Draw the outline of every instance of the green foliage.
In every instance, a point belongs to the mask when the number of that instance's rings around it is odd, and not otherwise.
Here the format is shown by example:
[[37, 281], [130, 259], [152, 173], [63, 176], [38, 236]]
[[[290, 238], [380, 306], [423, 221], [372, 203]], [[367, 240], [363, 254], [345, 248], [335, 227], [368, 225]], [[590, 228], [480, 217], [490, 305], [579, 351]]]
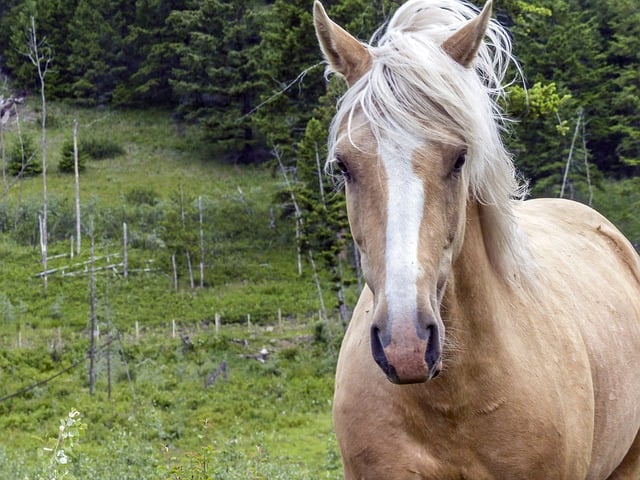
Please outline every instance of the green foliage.
[[101, 160], [116, 157], [125, 154], [124, 148], [115, 140], [109, 138], [96, 136], [94, 137], [90, 136], [88, 137], [82, 137], [79, 143], [79, 151], [95, 160]]
[[[507, 112], [512, 117], [528, 116], [534, 119], [551, 115], [556, 115], [563, 104], [567, 102], [571, 97], [567, 94], [560, 96], [557, 91], [557, 86], [553, 82], [543, 85], [539, 82], [535, 82], [530, 88], [525, 89], [519, 85], [514, 85], [510, 87], [507, 102]], [[566, 131], [562, 131], [561, 134], [566, 134]]]
[[[73, 139], [66, 139], [62, 145], [61, 156], [58, 166], [59, 171], [65, 173], [75, 173], [75, 155]], [[86, 168], [86, 156], [84, 150], [78, 149], [78, 171], [84, 171]]]
[[54, 447], [44, 447], [45, 454], [51, 455], [48, 464], [48, 471], [46, 477], [49, 480], [61, 478], [74, 478], [69, 476], [69, 466], [74, 449], [77, 444], [79, 438], [86, 429], [86, 424], [82, 423], [81, 413], [74, 409], [71, 409], [66, 418], [61, 418], [57, 437], [54, 442]]
[[127, 76], [128, 70], [127, 58], [123, 40], [132, 19], [134, 7], [131, 2], [122, 0], [79, 0], [69, 27], [75, 32], [71, 41], [71, 53], [69, 57], [69, 69], [74, 78], [70, 94], [81, 103], [89, 105], [102, 104], [110, 102], [119, 83]]
[[[277, 333], [253, 327], [252, 331], [227, 325], [216, 335], [212, 325], [184, 327], [180, 332], [188, 337], [189, 347], [180, 338], [172, 339], [169, 330], [145, 329], [137, 339], [130, 328], [121, 331], [120, 341], [111, 351], [112, 399], [106, 396], [107, 378], [105, 349], [98, 361], [96, 395], [89, 396], [86, 386], [86, 369], [76, 369], [46, 384], [0, 404], [0, 428], [11, 435], [11, 442], [0, 441], [0, 471], [8, 478], [59, 478], [66, 472], [65, 478], [138, 479], [172, 478], [275, 479], [340, 478], [340, 465], [332, 432], [330, 414], [335, 354], [325, 346], [310, 342], [309, 327], [288, 322]], [[25, 379], [40, 379], [54, 374], [84, 353], [88, 339], [63, 327], [58, 352], [59, 363], [52, 362], [48, 350], [37, 345], [3, 348], [0, 360], [1, 396], [25, 384]], [[265, 364], [246, 357], [265, 346], [271, 352]], [[222, 362], [226, 362], [226, 379], [221, 376], [207, 386], [207, 380]], [[81, 422], [74, 410], [67, 415], [70, 403], [83, 412]], [[59, 428], [58, 439], [49, 439], [52, 430]], [[46, 331], [41, 331], [42, 341], [46, 342]], [[57, 462], [65, 456], [68, 463]]]
[[39, 153], [37, 150], [35, 141], [31, 135], [22, 135], [14, 139], [7, 153], [7, 172], [11, 175], [25, 177], [39, 175], [42, 171], [42, 164]]
[[264, 159], [264, 151], [261, 138], [252, 126], [249, 114], [256, 104], [259, 93], [264, 87], [264, 78], [258, 75], [260, 59], [259, 43], [262, 20], [262, 12], [254, 7], [250, 1], [237, 1], [206, 0], [192, 10], [174, 11], [168, 19], [182, 38], [188, 39], [184, 44], [176, 44], [176, 53], [181, 64], [173, 70], [174, 77], [170, 82], [176, 95], [181, 99], [179, 109], [188, 119], [201, 121], [209, 138], [231, 155], [233, 160], [243, 163], [252, 163]]
[[594, 193], [594, 206], [600, 211], [619, 228], [623, 231], [640, 253], [640, 224], [638, 212], [640, 212], [640, 177], [633, 177], [633, 178], [617, 181], [604, 181]]

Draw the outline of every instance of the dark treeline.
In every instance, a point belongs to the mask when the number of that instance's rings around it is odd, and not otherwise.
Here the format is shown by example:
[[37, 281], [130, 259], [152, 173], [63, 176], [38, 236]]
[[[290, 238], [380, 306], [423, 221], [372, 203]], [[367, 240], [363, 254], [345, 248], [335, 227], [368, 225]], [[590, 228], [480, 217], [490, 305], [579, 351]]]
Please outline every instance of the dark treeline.
[[[130, 107], [161, 106], [173, 109], [178, 118], [199, 123], [210, 142], [236, 162], [256, 162], [271, 158], [276, 147], [287, 165], [301, 160], [297, 153], [310, 120], [320, 120], [317, 142], [322, 143], [323, 128], [340, 87], [329, 86], [336, 94], [327, 99], [323, 68], [312, 25], [311, 0], [135, 0], [4, 0], [0, 6], [0, 68], [11, 77], [15, 89], [36, 91], [37, 77], [26, 53], [28, 30], [34, 17], [38, 37], [50, 51], [52, 60], [47, 79], [48, 98], [68, 99], [86, 106], [110, 104]], [[556, 194], [569, 154], [576, 159], [570, 178], [577, 190], [586, 177], [585, 160], [590, 164], [592, 182], [601, 174], [620, 178], [638, 174], [640, 165], [640, 11], [636, 0], [506, 0], [498, 3], [497, 17], [512, 30], [516, 54], [524, 69], [528, 94], [516, 85], [505, 108], [516, 121], [509, 142], [524, 175], [532, 179], [540, 193]], [[386, 0], [334, 0], [325, 2], [331, 15], [359, 37], [367, 40], [401, 2]]]

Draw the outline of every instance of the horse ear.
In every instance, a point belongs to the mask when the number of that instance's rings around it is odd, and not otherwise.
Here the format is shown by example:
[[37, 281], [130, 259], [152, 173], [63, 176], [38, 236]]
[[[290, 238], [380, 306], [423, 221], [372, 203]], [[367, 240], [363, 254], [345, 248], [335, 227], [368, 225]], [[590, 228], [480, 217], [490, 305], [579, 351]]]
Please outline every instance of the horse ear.
[[485, 4], [483, 9], [479, 15], [465, 24], [465, 25], [452, 35], [442, 44], [442, 48], [457, 62], [465, 67], [469, 67], [475, 57], [484, 37], [491, 15], [491, 8], [492, 0], [488, 0]]
[[369, 70], [371, 63], [371, 55], [365, 46], [329, 18], [320, 1], [316, 0], [314, 4], [314, 22], [316, 34], [322, 51], [332, 70], [344, 76], [348, 84], [352, 85]]

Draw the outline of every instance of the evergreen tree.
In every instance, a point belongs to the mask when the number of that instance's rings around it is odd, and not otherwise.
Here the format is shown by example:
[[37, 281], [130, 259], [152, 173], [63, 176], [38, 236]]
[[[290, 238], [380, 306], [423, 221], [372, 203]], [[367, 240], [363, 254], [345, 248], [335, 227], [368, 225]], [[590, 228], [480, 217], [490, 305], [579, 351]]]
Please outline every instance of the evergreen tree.
[[[58, 171], [65, 173], [75, 173], [75, 156], [73, 138], [68, 138], [63, 143], [61, 150], [61, 157], [58, 166]], [[83, 171], [86, 169], [87, 157], [85, 150], [80, 147], [78, 149], [78, 170]]]
[[255, 106], [264, 85], [264, 79], [257, 73], [261, 55], [259, 49], [262, 10], [249, 1], [204, 0], [195, 9], [172, 12], [168, 20], [184, 42], [174, 45], [181, 65], [174, 69], [171, 84], [180, 104], [178, 111], [187, 118], [197, 120], [205, 127], [208, 138], [214, 142], [235, 161], [246, 163], [258, 161], [264, 156], [262, 140], [252, 126], [249, 114]]
[[[325, 92], [324, 64], [314, 31], [311, 6], [308, 1], [297, 0], [293, 1], [276, 0], [268, 13], [260, 48], [264, 59], [261, 65], [262, 75], [272, 82], [261, 99], [264, 103], [254, 115], [254, 122], [267, 139], [270, 149], [276, 146], [283, 152], [285, 163], [295, 161], [294, 145], [303, 134], [319, 99]], [[369, 40], [376, 29], [382, 24], [401, 2], [385, 0], [366, 1], [358, 0], [344, 0], [340, 2], [326, 2], [332, 16], [362, 40]]]
[[185, 9], [186, 0], [137, 0], [135, 4], [135, 19], [123, 41], [128, 61], [129, 74], [117, 87], [113, 98], [116, 103], [141, 106], [146, 105], [173, 105], [175, 101], [171, 86], [169, 82], [172, 77], [172, 70], [179, 67], [179, 59], [175, 50], [172, 46], [181, 41], [177, 34], [167, 24], [167, 20], [172, 11]]
[[129, 72], [129, 67], [123, 40], [126, 36], [134, 14], [134, 6], [126, 0], [79, 0], [77, 8], [71, 21], [71, 29], [75, 34], [71, 42], [70, 69], [73, 79], [70, 92], [77, 100], [87, 104], [101, 104], [110, 102], [119, 83], [126, 79]]

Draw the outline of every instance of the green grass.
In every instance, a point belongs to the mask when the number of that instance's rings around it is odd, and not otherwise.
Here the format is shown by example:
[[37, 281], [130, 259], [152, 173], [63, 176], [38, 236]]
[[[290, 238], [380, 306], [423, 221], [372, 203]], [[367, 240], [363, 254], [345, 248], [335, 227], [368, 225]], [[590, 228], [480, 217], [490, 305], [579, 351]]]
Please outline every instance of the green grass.
[[[73, 177], [56, 170], [64, 141], [71, 136], [73, 119], [78, 118], [80, 139], [113, 140], [125, 153], [99, 160], [89, 159], [80, 181], [84, 235], [81, 255], [49, 260], [49, 269], [90, 261], [89, 233], [93, 224], [96, 256], [122, 254], [122, 223], [127, 221], [129, 233], [129, 261], [132, 269], [150, 268], [149, 272], [132, 272], [127, 279], [110, 270], [96, 276], [96, 314], [102, 344], [119, 333], [111, 345], [112, 399], [107, 398], [107, 363], [104, 349], [98, 361], [96, 395], [88, 395], [88, 363], [82, 360], [89, 350], [90, 275], [63, 276], [58, 272], [49, 276], [46, 292], [37, 273], [41, 270], [36, 223], [42, 202], [42, 178], [35, 177], [12, 183], [0, 202], [0, 398], [81, 362], [79, 366], [52, 381], [0, 403], [0, 478], [65, 478], [135, 479], [154, 478], [295, 479], [339, 478], [339, 464], [330, 416], [335, 360], [340, 331], [333, 319], [330, 343], [314, 325], [320, 305], [310, 267], [298, 275], [293, 225], [272, 201], [283, 182], [267, 167], [238, 167], [219, 161], [194, 128], [175, 124], [166, 111], [83, 110], [51, 103], [48, 137], [49, 256], [69, 253], [70, 236], [74, 234]], [[60, 421], [75, 407], [87, 427], [67, 466], [52, 465], [43, 447], [53, 447]], [[190, 289], [185, 260], [185, 247], [192, 251], [196, 285], [198, 281], [199, 239], [197, 197], [202, 197], [206, 251], [205, 288]], [[39, 146], [39, 125], [37, 109], [24, 109], [22, 131], [34, 137]], [[223, 360], [227, 362], [229, 378], [206, 389], [205, 379]], [[247, 357], [265, 346], [273, 352], [265, 365]], [[173, 288], [171, 257], [175, 253], [178, 265], [179, 290]], [[216, 312], [222, 317], [222, 331], [216, 335], [213, 322]], [[322, 279], [327, 304], [331, 304], [330, 281]], [[3, 135], [7, 144], [15, 140], [15, 126]], [[179, 335], [188, 333], [191, 345], [185, 346]], [[278, 323], [278, 312], [282, 313], [282, 332]]]
[[[87, 394], [87, 363], [49, 383], [0, 404], [0, 431], [5, 433], [0, 443], [0, 470], [4, 478], [34, 478], [46, 470], [47, 462], [42, 457], [43, 448], [52, 446], [59, 422], [71, 408], [79, 410], [88, 428], [74, 451], [69, 470], [76, 478], [168, 478], [170, 471], [184, 478], [219, 478], [191, 476], [193, 455], [206, 458], [212, 470], [237, 472], [238, 476], [223, 478], [338, 478], [338, 464], [330, 417], [335, 351], [324, 341], [309, 334], [309, 327], [287, 321], [282, 330], [253, 327], [251, 331], [239, 326], [225, 326], [218, 336], [212, 326], [182, 331], [189, 334], [190, 345], [186, 346], [180, 338], [172, 338], [170, 328], [147, 330], [138, 340], [132, 331], [122, 332], [122, 341], [113, 344], [111, 360], [112, 398], [107, 398], [106, 352], [102, 353], [97, 364], [98, 380], [94, 397]], [[2, 375], [0, 394], [4, 395], [20, 386], [55, 373], [85, 354], [87, 341], [82, 335], [63, 338], [64, 346], [57, 350], [37, 347], [3, 350], [0, 360]], [[218, 378], [213, 385], [205, 387], [205, 379], [223, 360], [227, 362], [228, 379]], [[272, 353], [265, 364], [246, 357], [266, 346]], [[271, 477], [266, 472], [284, 472], [284, 477]], [[45, 330], [40, 337], [55, 336], [55, 332]]]

